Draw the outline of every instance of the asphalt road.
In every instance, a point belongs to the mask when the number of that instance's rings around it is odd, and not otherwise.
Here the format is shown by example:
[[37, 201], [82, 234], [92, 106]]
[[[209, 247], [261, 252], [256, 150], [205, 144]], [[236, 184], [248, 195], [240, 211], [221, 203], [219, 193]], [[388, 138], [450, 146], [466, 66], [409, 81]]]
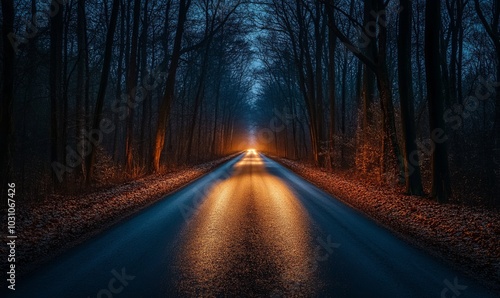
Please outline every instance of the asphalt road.
[[328, 195], [267, 157], [249, 152], [228, 162], [219, 168], [129, 219], [66, 253], [31, 275], [17, 281], [15, 297], [277, 297], [495, 297], [476, 282], [437, 259], [406, 243], [361, 214]]

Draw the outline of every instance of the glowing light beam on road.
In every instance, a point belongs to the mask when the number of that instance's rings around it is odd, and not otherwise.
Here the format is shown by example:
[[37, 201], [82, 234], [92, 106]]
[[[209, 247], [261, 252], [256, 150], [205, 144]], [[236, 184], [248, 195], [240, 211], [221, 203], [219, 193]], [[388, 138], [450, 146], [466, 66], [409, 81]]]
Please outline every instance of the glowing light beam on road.
[[[176, 267], [180, 270], [179, 290], [189, 296], [208, 296], [212, 293], [220, 293], [218, 289], [225, 289], [229, 296], [236, 296], [243, 288], [249, 291], [271, 292], [275, 289], [279, 289], [285, 297], [297, 295], [307, 297], [314, 296], [314, 289], [307, 286], [313, 283], [316, 260], [311, 237], [310, 223], [306, 211], [288, 185], [280, 178], [267, 171], [265, 162], [261, 156], [252, 154], [250, 150], [256, 153], [255, 149], [249, 149], [247, 155], [237, 163], [231, 177], [217, 184], [207, 196], [194, 219], [184, 232], [183, 247], [187, 248], [179, 255]], [[271, 280], [268, 289], [253, 285], [254, 276], [263, 276]]]

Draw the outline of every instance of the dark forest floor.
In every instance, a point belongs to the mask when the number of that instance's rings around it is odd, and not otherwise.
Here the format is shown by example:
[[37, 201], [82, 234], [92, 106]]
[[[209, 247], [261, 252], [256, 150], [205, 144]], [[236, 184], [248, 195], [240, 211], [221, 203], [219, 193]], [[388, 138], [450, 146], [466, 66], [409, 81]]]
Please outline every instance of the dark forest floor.
[[392, 188], [381, 186], [348, 173], [331, 173], [308, 164], [281, 158], [273, 158], [299, 175], [354, 208], [362, 212], [407, 241], [429, 252], [455, 267], [464, 271], [496, 291], [500, 291], [500, 212], [496, 210], [490, 210], [485, 207], [450, 204], [442, 205], [428, 198], [404, 195], [404, 188]]
[[[133, 181], [110, 187], [97, 189], [80, 195], [70, 195], [52, 194], [39, 201], [30, 201], [24, 205], [18, 206], [16, 252], [16, 260], [18, 271], [21, 275], [28, 273], [68, 249], [80, 243], [158, 201], [167, 195], [209, 172], [235, 155], [226, 157], [162, 174], [149, 176]], [[7, 246], [1, 246], [0, 254], [7, 255]], [[3, 269], [6, 264], [0, 263]]]

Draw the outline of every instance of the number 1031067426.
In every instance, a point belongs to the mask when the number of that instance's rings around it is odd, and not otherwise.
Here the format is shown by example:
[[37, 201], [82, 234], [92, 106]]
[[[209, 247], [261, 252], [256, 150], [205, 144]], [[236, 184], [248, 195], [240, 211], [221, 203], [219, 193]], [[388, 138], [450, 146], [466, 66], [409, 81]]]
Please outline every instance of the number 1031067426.
[[8, 186], [8, 194], [7, 192], [8, 198], [8, 219], [7, 217], [8, 223], [8, 230], [10, 235], [14, 235], [15, 233], [15, 183], [9, 183]]

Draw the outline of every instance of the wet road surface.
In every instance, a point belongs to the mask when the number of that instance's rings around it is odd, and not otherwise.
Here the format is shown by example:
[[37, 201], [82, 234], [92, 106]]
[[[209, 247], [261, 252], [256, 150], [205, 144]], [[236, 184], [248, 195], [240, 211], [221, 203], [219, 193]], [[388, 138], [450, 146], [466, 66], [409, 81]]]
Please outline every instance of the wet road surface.
[[18, 281], [14, 297], [346, 297], [496, 297], [476, 282], [431, 256], [409, 245], [361, 214], [328, 195], [265, 156], [252, 152], [247, 152], [127, 220], [59, 257], [43, 268]]

